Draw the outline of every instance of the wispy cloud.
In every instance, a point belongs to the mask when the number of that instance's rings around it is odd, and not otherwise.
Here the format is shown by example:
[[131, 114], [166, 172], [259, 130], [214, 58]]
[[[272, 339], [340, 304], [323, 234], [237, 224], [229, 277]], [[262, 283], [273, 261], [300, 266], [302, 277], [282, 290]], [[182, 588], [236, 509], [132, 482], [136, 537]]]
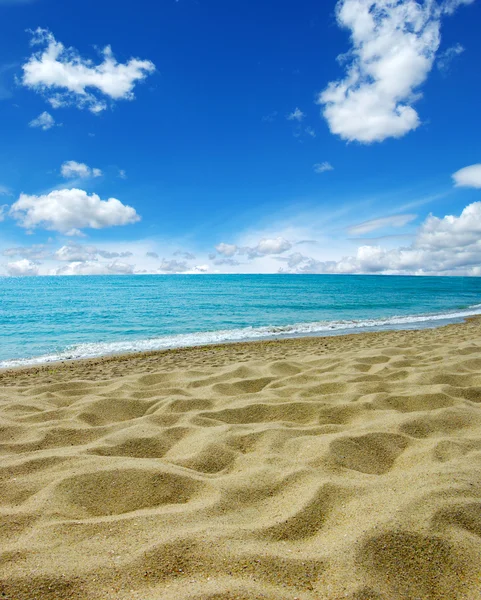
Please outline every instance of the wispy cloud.
[[39, 128], [45, 131], [51, 129], [55, 124], [55, 119], [47, 112], [45, 111], [36, 118], [29, 122], [29, 126], [33, 128]]
[[278, 111], [274, 111], [262, 117], [262, 121], [267, 123], [271, 123], [275, 121], [278, 115]]
[[370, 220], [363, 222], [349, 228], [347, 232], [351, 235], [362, 235], [376, 230], [388, 228], [397, 228], [402, 227], [412, 222], [417, 218], [417, 214], [399, 214]]
[[321, 174], [325, 172], [332, 171], [334, 168], [329, 162], [325, 161], [326, 162], [318, 163], [314, 164], [313, 167], [314, 172], [318, 174]]
[[442, 53], [439, 56], [436, 62], [437, 67], [441, 72], [446, 73], [450, 70], [451, 65], [454, 59], [465, 51], [464, 47], [459, 43], [447, 49]]
[[300, 122], [304, 119], [305, 115], [297, 106], [294, 111], [286, 116], [287, 120]]

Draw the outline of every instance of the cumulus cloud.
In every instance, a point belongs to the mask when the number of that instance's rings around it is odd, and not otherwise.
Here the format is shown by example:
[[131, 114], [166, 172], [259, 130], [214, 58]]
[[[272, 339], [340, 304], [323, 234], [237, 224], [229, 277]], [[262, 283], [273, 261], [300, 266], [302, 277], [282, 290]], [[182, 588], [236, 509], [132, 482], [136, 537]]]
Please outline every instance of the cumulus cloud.
[[369, 232], [385, 228], [399, 227], [403, 227], [417, 218], [417, 214], [402, 214], [400, 215], [395, 215], [371, 220], [363, 222], [348, 229], [349, 235], [363, 235]]
[[84, 58], [74, 48], [67, 48], [55, 39], [54, 35], [47, 29], [39, 28], [32, 33], [32, 45], [41, 47], [39, 51], [34, 53], [23, 66], [22, 84], [42, 94], [54, 108], [71, 105], [81, 109], [86, 108], [95, 114], [107, 109], [107, 101], [126, 100], [134, 99], [133, 91], [136, 84], [155, 70], [155, 66], [151, 61], [132, 58], [127, 63], [117, 63], [109, 45], [102, 50], [103, 60], [98, 64]]
[[71, 160], [64, 162], [61, 166], [61, 173], [63, 177], [67, 179], [79, 177], [80, 178], [87, 178], [94, 177], [94, 178], [102, 176], [102, 171], [97, 168], [91, 168], [84, 163], [79, 163], [75, 161]]
[[296, 109], [286, 117], [288, 121], [289, 120], [293, 121], [298, 121], [298, 122], [302, 121], [305, 116], [305, 115], [297, 106]]
[[398, 138], [417, 128], [420, 123], [420, 118], [413, 105], [420, 96], [419, 89], [431, 70], [440, 42], [440, 26], [443, 13], [451, 13], [461, 4], [468, 4], [473, 0], [454, 0], [446, 2], [407, 0], [338, 0], [336, 12], [338, 26], [350, 30], [352, 48], [343, 58], [346, 65], [345, 79], [331, 82], [319, 96], [318, 101], [323, 107], [323, 114], [332, 133], [346, 140], [365, 143], [378, 142], [390, 137]]
[[463, 168], [454, 173], [452, 177], [457, 187], [464, 187], [481, 188], [481, 164], [476, 164]]
[[135, 270], [134, 265], [129, 264], [117, 261], [110, 263], [88, 262], [77, 261], [79, 262], [72, 262], [64, 266], [52, 270], [50, 274], [53, 275], [129, 275], [134, 274]]
[[159, 257], [159, 255], [155, 252], [151, 252], [151, 251], [146, 253], [146, 256], [151, 258], [158, 259]]
[[332, 165], [328, 162], [326, 161], [321, 163], [317, 163], [313, 165], [313, 169], [315, 173], [320, 174], [328, 171], [332, 171], [334, 169]]
[[78, 235], [81, 228], [89, 228], [98, 229], [135, 223], [141, 219], [134, 208], [123, 204], [117, 199], [111, 198], [103, 202], [97, 194], [89, 194], [83, 190], [74, 188], [68, 189], [55, 190], [45, 195], [38, 196], [25, 194], [21, 194], [18, 200], [11, 206], [10, 215], [17, 221], [20, 226], [30, 230], [40, 227], [69, 235]]
[[8, 263], [4, 266], [9, 276], [34, 276], [38, 275], [39, 271], [39, 264], [30, 260], [26, 259], [22, 259], [15, 262]]
[[414, 242], [409, 246], [389, 250], [378, 246], [366, 245], [359, 247], [355, 255], [344, 257], [338, 261], [322, 261], [298, 253], [287, 257], [288, 272], [305, 273], [369, 273], [414, 274], [481, 275], [481, 202], [476, 202], [467, 206], [459, 216], [448, 215], [442, 218], [430, 215], [419, 228]]
[[256, 247], [252, 248], [253, 251], [259, 254], [265, 255], [272, 254], [279, 254], [291, 249], [292, 245], [289, 241], [281, 237], [278, 237], [273, 239], [262, 239]]
[[29, 126], [33, 128], [39, 128], [45, 131], [51, 128], [55, 125], [55, 121], [51, 114], [45, 111], [36, 118], [29, 122]]
[[163, 259], [159, 267], [159, 271], [160, 270], [167, 273], [181, 273], [186, 271], [189, 269], [189, 265], [184, 261], [171, 260]]
[[215, 247], [215, 248], [218, 253], [228, 257], [234, 256], [237, 253], [238, 249], [237, 245], [224, 243], [223, 242], [219, 244]]

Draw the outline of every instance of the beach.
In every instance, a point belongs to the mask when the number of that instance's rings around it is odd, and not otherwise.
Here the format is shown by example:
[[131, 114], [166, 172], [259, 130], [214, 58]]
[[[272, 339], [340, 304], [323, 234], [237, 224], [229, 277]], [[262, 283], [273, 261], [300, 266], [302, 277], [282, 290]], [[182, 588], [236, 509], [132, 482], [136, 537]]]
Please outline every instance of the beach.
[[464, 323], [417, 331], [394, 331], [207, 346], [61, 363], [0, 371], [0, 597], [15, 600], [71, 599], [334, 600], [479, 599], [481, 595], [481, 318], [475, 316]]

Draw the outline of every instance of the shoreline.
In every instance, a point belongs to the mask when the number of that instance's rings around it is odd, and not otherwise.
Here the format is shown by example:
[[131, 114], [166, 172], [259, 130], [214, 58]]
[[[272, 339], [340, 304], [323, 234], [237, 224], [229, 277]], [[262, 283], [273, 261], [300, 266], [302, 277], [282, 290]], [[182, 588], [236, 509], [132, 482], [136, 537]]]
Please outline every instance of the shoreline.
[[462, 328], [472, 323], [481, 323], [481, 314], [465, 317], [462, 321], [451, 323], [420, 328], [405, 328], [344, 333], [328, 335], [312, 335], [258, 339], [243, 341], [235, 341], [191, 346], [187, 346], [145, 351], [108, 354], [96, 357], [64, 359], [31, 365], [0, 368], [0, 385], [5, 381], [17, 375], [28, 375], [52, 372], [69, 372], [78, 368], [100, 367], [112, 364], [127, 364], [134, 368], [144, 361], [173, 357], [182, 360], [200, 353], [204, 355], [224, 350], [228, 352], [233, 349], [240, 351], [248, 347], [251, 351], [282, 348], [288, 352], [298, 352], [300, 344], [313, 349], [320, 345], [326, 345], [329, 341], [331, 349], [338, 351], [342, 349], [343, 341], [350, 342], [354, 340], [377, 339], [408, 333], [421, 336], [429, 332], [452, 328]]
[[422, 330], [442, 327], [446, 325], [462, 323], [470, 318], [481, 316], [481, 304], [475, 304], [447, 312], [414, 314], [352, 320], [300, 322], [284, 325], [270, 325], [246, 327], [231, 329], [160, 335], [156, 337], [125, 340], [114, 340], [99, 342], [79, 342], [74, 345], [68, 345], [62, 350], [52, 351], [29, 357], [5, 358], [0, 361], [0, 373], [12, 369], [33, 368], [80, 360], [94, 360], [114, 356], [145, 354], [197, 347], [226, 345], [238, 343], [249, 343], [318, 337], [335, 337], [368, 333], [411, 330]]

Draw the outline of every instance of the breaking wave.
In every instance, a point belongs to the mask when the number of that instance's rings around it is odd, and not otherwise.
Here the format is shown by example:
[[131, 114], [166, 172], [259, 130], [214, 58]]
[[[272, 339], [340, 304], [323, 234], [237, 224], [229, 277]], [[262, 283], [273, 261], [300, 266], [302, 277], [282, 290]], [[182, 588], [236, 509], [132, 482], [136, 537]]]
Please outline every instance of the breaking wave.
[[8, 368], [38, 365], [51, 362], [99, 357], [109, 355], [151, 351], [235, 342], [292, 337], [302, 337], [322, 335], [337, 335], [360, 332], [367, 330], [376, 331], [380, 330], [424, 328], [460, 321], [467, 317], [481, 314], [481, 303], [462, 309], [449, 312], [415, 315], [395, 316], [387, 318], [356, 320], [323, 321], [300, 323], [282, 326], [265, 326], [171, 335], [146, 339], [91, 343], [83, 343], [68, 347], [59, 352], [29, 358], [0, 361], [0, 368]]

